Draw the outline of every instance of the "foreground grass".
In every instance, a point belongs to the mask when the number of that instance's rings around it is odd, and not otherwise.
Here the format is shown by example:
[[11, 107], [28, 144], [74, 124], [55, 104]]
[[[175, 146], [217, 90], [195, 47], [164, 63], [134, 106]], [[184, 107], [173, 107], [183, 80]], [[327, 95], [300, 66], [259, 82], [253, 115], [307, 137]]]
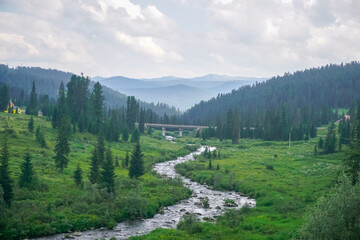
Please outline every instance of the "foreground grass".
[[[126, 152], [132, 152], [133, 144], [128, 142], [105, 143], [111, 147], [114, 161], [118, 157], [120, 166], [115, 168], [116, 178], [115, 194], [108, 194], [105, 189], [95, 185], [91, 185], [87, 180], [90, 167], [90, 157], [96, 142], [96, 136], [86, 133], [77, 133], [72, 135], [70, 143], [71, 153], [69, 157], [70, 161], [68, 166], [61, 175], [55, 167], [53, 151], [57, 134], [56, 130], [52, 129], [51, 124], [45, 117], [34, 117], [35, 128], [41, 124], [47, 144], [47, 148], [42, 148], [35, 138], [35, 134], [29, 132], [27, 127], [30, 116], [22, 115], [12, 115], [0, 113], [0, 142], [2, 146], [4, 129], [8, 128], [9, 140], [11, 177], [14, 181], [14, 199], [10, 207], [1, 206], [0, 221], [0, 239], [24, 238], [48, 235], [57, 233], [95, 228], [104, 226], [110, 228], [115, 226], [117, 222], [128, 219], [151, 217], [162, 208], [187, 197], [191, 194], [188, 189], [184, 188], [180, 180], [163, 180], [149, 172], [154, 163], [175, 158], [193, 151], [195, 147], [186, 146], [186, 141], [177, 144], [173, 144], [160, 137], [160, 131], [156, 131], [150, 136], [141, 136], [141, 142], [142, 150], [145, 156], [145, 165], [148, 173], [143, 176], [138, 180], [128, 180], [128, 170], [121, 167], [121, 162], [125, 158]], [[30, 189], [20, 189], [17, 182], [20, 174], [20, 167], [23, 161], [27, 146], [29, 147], [37, 178], [36, 184]], [[73, 179], [73, 173], [78, 163], [82, 169], [84, 184], [81, 188], [76, 186]]]
[[[217, 151], [221, 153], [219, 158], [211, 159], [213, 168], [209, 169], [209, 161], [205, 156], [199, 157], [197, 161], [184, 163], [176, 167], [178, 172], [196, 181], [209, 184], [214, 188], [224, 190], [235, 190], [257, 200], [256, 208], [246, 210], [232, 211], [217, 219], [217, 223], [199, 223], [195, 229], [191, 227], [177, 230], [158, 229], [148, 235], [131, 238], [144, 240], [153, 239], [209, 239], [289, 239], [296, 236], [299, 228], [304, 222], [304, 216], [308, 207], [313, 205], [320, 196], [329, 193], [337, 174], [341, 167], [341, 160], [345, 158], [345, 153], [341, 152], [329, 155], [314, 155], [314, 145], [319, 139], [315, 138], [307, 142], [293, 142], [289, 149], [287, 142], [267, 142], [256, 140], [242, 140], [237, 147], [226, 141], [220, 142], [213, 139], [202, 143], [213, 146], [217, 146]], [[319, 135], [324, 137], [326, 130], [320, 130]]]

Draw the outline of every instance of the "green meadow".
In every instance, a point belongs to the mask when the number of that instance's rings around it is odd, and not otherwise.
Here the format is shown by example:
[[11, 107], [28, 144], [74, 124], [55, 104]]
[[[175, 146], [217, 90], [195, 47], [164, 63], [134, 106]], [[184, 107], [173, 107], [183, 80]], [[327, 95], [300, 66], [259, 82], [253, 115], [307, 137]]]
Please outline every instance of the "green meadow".
[[[227, 190], [234, 190], [251, 198], [255, 198], [257, 202], [256, 207], [229, 211], [223, 216], [217, 217], [216, 223], [206, 222], [196, 222], [186, 219], [179, 225], [177, 230], [157, 229], [148, 235], [131, 238], [144, 240], [153, 239], [288, 239], [295, 238], [299, 229], [305, 221], [304, 217], [309, 207], [314, 205], [320, 197], [330, 193], [336, 178], [342, 166], [342, 161], [346, 156], [347, 149], [343, 147], [342, 151], [334, 154], [325, 155], [319, 154], [314, 156], [314, 146], [318, 141], [319, 137], [325, 137], [327, 132], [326, 128], [319, 128], [318, 137], [305, 141], [292, 142], [290, 148], [288, 142], [277, 142], [242, 139], [239, 145], [232, 145], [230, 141], [208, 140], [201, 143], [211, 146], [217, 146], [216, 156], [199, 156], [196, 161], [184, 163], [176, 166], [176, 170], [183, 175], [188, 177], [195, 181], [208, 184], [214, 189]], [[208, 168], [210, 159], [212, 168]]]
[[[151, 217], [165, 206], [171, 205], [180, 200], [189, 197], [191, 193], [188, 189], [184, 188], [180, 180], [163, 180], [151, 171], [153, 164], [157, 162], [173, 159], [181, 155], [185, 155], [195, 150], [197, 146], [187, 146], [185, 138], [177, 144], [171, 143], [163, 138], [160, 131], [155, 131], [150, 135], [141, 136], [141, 145], [144, 155], [146, 174], [137, 180], [128, 178], [128, 169], [122, 167], [122, 161], [128, 151], [130, 155], [134, 145], [129, 142], [118, 142], [106, 143], [106, 148], [110, 145], [114, 163], [117, 157], [120, 165], [115, 168], [116, 177], [115, 182], [115, 194], [109, 194], [106, 190], [90, 184], [88, 177], [90, 165], [90, 158], [97, 139], [94, 135], [87, 133], [75, 133], [71, 135], [70, 140], [71, 152], [69, 156], [70, 162], [62, 175], [55, 167], [54, 160], [54, 148], [57, 132], [51, 126], [51, 122], [46, 120], [46, 117], [34, 117], [34, 131], [40, 125], [45, 135], [47, 147], [43, 149], [35, 137], [35, 133], [28, 132], [28, 123], [31, 116], [0, 113], [0, 142], [2, 147], [6, 128], [10, 153], [9, 163], [14, 189], [14, 198], [10, 207], [6, 207], [0, 204], [0, 239], [13, 239], [43, 236], [58, 233], [104, 227], [112, 228], [119, 222], [126, 219], [144, 218]], [[29, 189], [17, 187], [21, 167], [27, 147], [29, 148], [36, 173], [36, 183]], [[73, 175], [78, 163], [82, 169], [83, 184], [80, 188], [75, 185]]]

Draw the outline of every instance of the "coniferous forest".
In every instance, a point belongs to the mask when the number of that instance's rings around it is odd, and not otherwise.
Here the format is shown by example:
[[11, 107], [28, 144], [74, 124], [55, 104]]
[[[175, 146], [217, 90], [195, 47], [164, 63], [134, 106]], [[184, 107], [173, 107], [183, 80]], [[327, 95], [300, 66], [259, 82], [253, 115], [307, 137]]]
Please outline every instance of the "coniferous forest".
[[[195, 156], [195, 160], [175, 165], [177, 173], [202, 184], [206, 184], [208, 189], [234, 192], [234, 199], [225, 199], [221, 206], [210, 205], [211, 199], [199, 198], [196, 206], [202, 209], [228, 209], [221, 215], [209, 219], [180, 209], [181, 219], [176, 229], [156, 229], [147, 235], [136, 237], [132, 239], [359, 239], [360, 193], [359, 180], [360, 164], [360, 62], [345, 63], [289, 73], [249, 86], [245, 86], [196, 105], [183, 114], [164, 104], [145, 103], [107, 88], [85, 76], [38, 68], [9, 68], [0, 64], [0, 239], [22, 239], [63, 233], [66, 238], [77, 237], [68, 233], [96, 228], [116, 229], [117, 223], [128, 220], [151, 218], [182, 200], [197, 196], [184, 186], [180, 178], [163, 178], [153, 170], [154, 164], [174, 159], [195, 151], [202, 145], [206, 146], [203, 153]], [[178, 129], [167, 129], [167, 134], [177, 137], [170, 142], [163, 137], [161, 130], [146, 127], [144, 123], [199, 125], [208, 127], [203, 129], [185, 130], [181, 137]], [[248, 206], [235, 210], [235, 197], [245, 196], [256, 200], [256, 207]], [[211, 152], [209, 146], [217, 147]]]

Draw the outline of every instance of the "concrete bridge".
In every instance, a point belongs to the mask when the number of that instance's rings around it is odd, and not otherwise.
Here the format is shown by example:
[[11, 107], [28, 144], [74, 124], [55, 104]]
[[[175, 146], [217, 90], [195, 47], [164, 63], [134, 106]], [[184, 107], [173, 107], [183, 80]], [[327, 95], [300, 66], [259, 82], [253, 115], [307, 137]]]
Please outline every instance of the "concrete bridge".
[[182, 134], [182, 130], [185, 129], [196, 129], [201, 131], [201, 129], [206, 128], [208, 128], [208, 126], [204, 126], [188, 125], [183, 125], [167, 124], [163, 124], [149, 123], [145, 123], [144, 126], [146, 127], [161, 128], [162, 130], [162, 134], [164, 137], [166, 133], [166, 129], [179, 129], [179, 135], [181, 138]]

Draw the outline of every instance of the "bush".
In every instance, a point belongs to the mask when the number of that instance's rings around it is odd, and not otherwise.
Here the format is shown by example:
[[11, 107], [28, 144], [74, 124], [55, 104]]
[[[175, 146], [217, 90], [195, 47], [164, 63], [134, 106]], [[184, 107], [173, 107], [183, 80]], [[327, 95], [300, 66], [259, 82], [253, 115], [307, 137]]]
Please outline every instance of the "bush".
[[177, 229], [183, 230], [190, 234], [203, 232], [202, 231], [202, 227], [197, 216], [194, 214], [190, 214], [186, 215], [183, 215], [180, 221], [177, 226]]

